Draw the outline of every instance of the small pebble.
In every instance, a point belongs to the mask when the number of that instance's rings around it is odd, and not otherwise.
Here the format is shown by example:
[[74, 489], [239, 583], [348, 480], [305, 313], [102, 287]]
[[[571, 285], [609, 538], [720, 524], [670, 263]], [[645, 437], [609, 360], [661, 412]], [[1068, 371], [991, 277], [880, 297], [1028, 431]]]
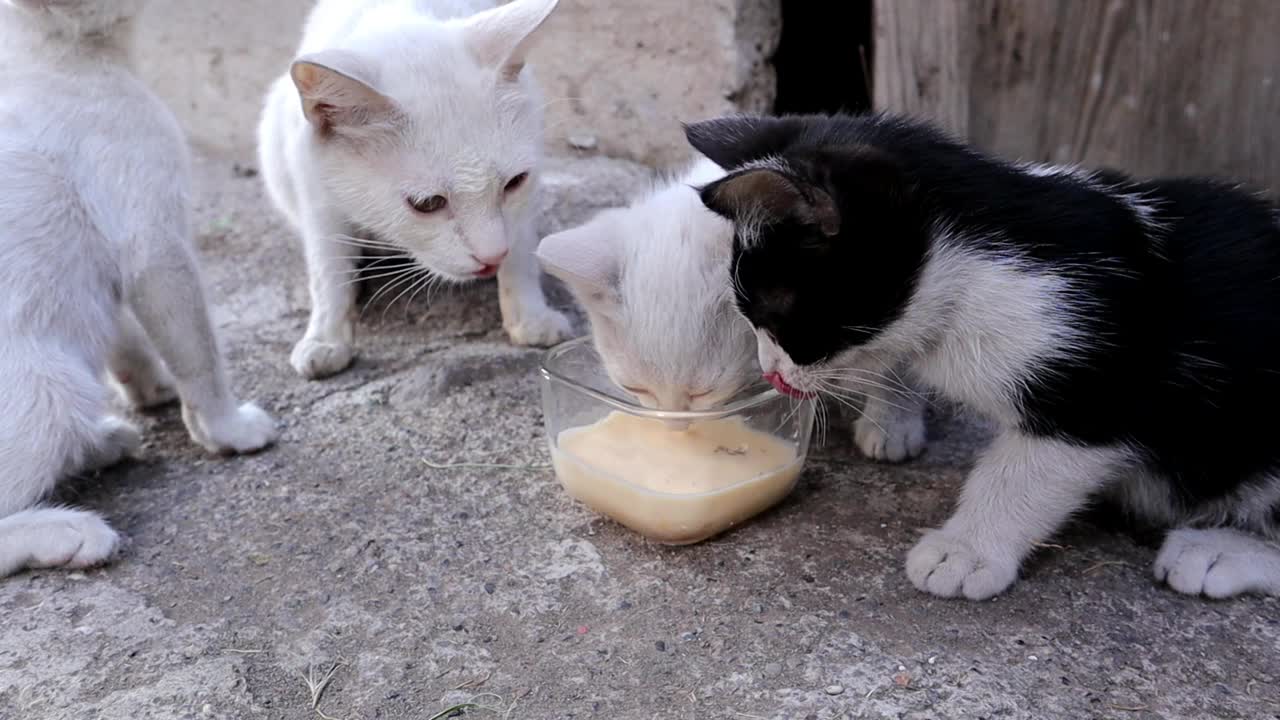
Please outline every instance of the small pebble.
[[1027, 660], [1034, 661], [1038, 660], [1037, 656], [1035, 655], [1029, 655]]
[[930, 665], [934, 665], [936, 661], [936, 656], [931, 656], [933, 657], [928, 658], [927, 663]]
[[775, 662], [767, 664], [764, 668], [764, 674], [768, 677], [775, 677], [781, 674], [783, 669], [782, 665]]
[[485, 582], [483, 588], [485, 593], [491, 595], [496, 591], [496, 585], [492, 582]]
[[829, 685], [824, 689], [827, 695], [836, 696], [843, 694], [844, 690], [843, 686], [837, 685]]
[[213, 716], [213, 708], [211, 704], [205, 703], [201, 709], [201, 713], [205, 716]]
[[589, 631], [589, 627], [585, 625], [577, 627], [577, 635], [586, 635]]
[[658, 652], [666, 652], [666, 646], [665, 641], [659, 640], [655, 642], [655, 647]]

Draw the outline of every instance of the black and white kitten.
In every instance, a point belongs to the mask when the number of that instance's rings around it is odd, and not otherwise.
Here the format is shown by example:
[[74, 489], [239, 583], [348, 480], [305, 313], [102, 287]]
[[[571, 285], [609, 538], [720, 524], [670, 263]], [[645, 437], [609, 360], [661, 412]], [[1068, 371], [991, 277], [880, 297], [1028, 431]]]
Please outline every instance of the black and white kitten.
[[1270, 418], [1280, 403], [1280, 229], [1275, 206], [1234, 187], [1203, 179], [1135, 180], [1119, 173], [1012, 164], [985, 155], [924, 124], [888, 115], [849, 117], [720, 118], [686, 127], [693, 147], [731, 172], [700, 191], [707, 207], [736, 222], [732, 270], [738, 307], [756, 329], [761, 366], [784, 392], [816, 393], [835, 369], [880, 368], [903, 361], [922, 384], [996, 420], [1000, 432], [972, 470], [953, 516], [940, 529], [929, 531], [907, 556], [907, 574], [918, 588], [940, 596], [992, 597], [1014, 583], [1022, 560], [1092, 498], [1110, 494], [1143, 519], [1171, 528], [1153, 569], [1157, 578], [1184, 593], [1223, 597], [1251, 591], [1280, 595], [1280, 438]]

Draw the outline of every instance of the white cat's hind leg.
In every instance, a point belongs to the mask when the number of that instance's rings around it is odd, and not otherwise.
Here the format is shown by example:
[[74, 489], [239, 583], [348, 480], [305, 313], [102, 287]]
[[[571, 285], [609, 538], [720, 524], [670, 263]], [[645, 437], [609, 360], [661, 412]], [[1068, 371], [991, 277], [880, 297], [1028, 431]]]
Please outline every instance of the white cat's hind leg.
[[519, 233], [508, 256], [498, 270], [499, 301], [504, 329], [513, 343], [526, 346], [547, 347], [574, 337], [573, 324], [566, 315], [549, 306], [542, 288], [542, 270], [535, 256], [538, 240], [531, 223], [526, 223]]
[[101, 416], [105, 392], [98, 378], [71, 358], [59, 357], [57, 350], [40, 348], [28, 354], [31, 362], [21, 360], [3, 369], [11, 384], [0, 401], [0, 577], [28, 567], [85, 567], [107, 561], [119, 546], [119, 537], [97, 514], [79, 510], [31, 507], [51, 492], [65, 474], [112, 464], [132, 453], [140, 442], [137, 429], [122, 420]]
[[1251, 592], [1280, 596], [1280, 546], [1244, 532], [1228, 528], [1206, 529], [1181, 528], [1170, 531], [1153, 566], [1155, 578], [1182, 593], [1194, 595], [1202, 594], [1212, 598], [1224, 598]]
[[164, 405], [177, 399], [176, 382], [156, 352], [150, 340], [132, 312], [126, 308], [121, 314], [117, 341], [108, 359], [109, 377], [113, 388], [129, 406], [136, 409], [147, 409]]
[[64, 568], [71, 569], [91, 567], [109, 561], [121, 545], [120, 536], [98, 515], [89, 511], [66, 508], [33, 508], [0, 518], [0, 578], [28, 568]]

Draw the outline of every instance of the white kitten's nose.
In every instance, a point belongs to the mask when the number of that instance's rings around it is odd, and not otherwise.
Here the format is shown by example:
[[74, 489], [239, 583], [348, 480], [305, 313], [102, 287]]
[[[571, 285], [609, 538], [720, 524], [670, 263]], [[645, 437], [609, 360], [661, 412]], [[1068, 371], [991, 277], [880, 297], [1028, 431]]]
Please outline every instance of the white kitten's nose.
[[508, 254], [508, 250], [503, 250], [499, 252], [485, 255], [472, 255], [472, 259], [478, 263], [485, 266], [497, 266], [501, 264]]
[[472, 255], [472, 259], [482, 266], [477, 270], [472, 274], [480, 278], [485, 278], [490, 277], [496, 274], [502, 262], [508, 254], [505, 250], [499, 253], [491, 255], [483, 256]]

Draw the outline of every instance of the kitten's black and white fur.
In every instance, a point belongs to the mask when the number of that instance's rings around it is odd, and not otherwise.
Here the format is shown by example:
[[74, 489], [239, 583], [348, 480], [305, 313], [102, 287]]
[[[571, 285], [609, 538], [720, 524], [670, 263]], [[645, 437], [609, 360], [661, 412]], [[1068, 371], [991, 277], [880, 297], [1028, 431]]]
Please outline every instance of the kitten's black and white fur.
[[1136, 180], [1117, 172], [1013, 164], [986, 156], [921, 123], [879, 114], [855, 117], [723, 118], [690, 125], [686, 133], [695, 148], [732, 172], [701, 190], [706, 206], [736, 222], [732, 275], [739, 308], [756, 329], [761, 363], [783, 389], [811, 394], [834, 369], [876, 367], [903, 361], [924, 385], [996, 420], [1000, 432], [970, 474], [952, 518], [924, 536], [907, 557], [907, 574], [917, 587], [940, 596], [992, 597], [1013, 584], [1023, 559], [1093, 497], [1114, 496], [1136, 515], [1171, 528], [1154, 568], [1156, 578], [1185, 593], [1224, 597], [1250, 591], [1280, 595], [1280, 435], [1269, 418], [1280, 403], [1280, 234], [1275, 206], [1231, 186], [1201, 179]]

